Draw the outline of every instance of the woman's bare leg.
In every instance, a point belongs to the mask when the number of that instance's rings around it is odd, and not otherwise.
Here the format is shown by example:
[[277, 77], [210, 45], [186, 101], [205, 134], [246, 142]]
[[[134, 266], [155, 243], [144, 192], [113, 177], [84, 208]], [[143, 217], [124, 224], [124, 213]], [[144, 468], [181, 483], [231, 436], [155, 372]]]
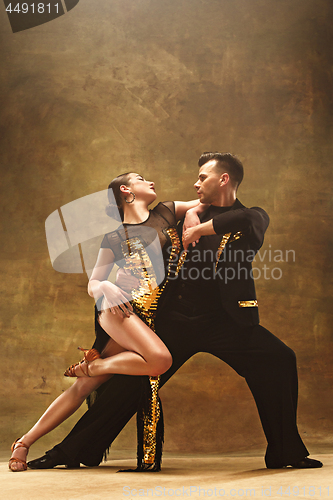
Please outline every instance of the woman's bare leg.
[[115, 341], [126, 349], [125, 351], [105, 359], [100, 359], [90, 362], [88, 366], [76, 367], [75, 372], [78, 377], [82, 377], [87, 370], [91, 377], [114, 373], [121, 374], [157, 376], [165, 372], [172, 365], [172, 358], [170, 352], [158, 336], [137, 316], [133, 314], [129, 317], [122, 318], [106, 310], [101, 313], [99, 321], [102, 327]]
[[[75, 412], [81, 405], [87, 397], [103, 383], [110, 378], [111, 374], [105, 374], [98, 377], [77, 379], [72, 386], [59, 396], [52, 403], [34, 426], [19, 440], [29, 447], [40, 438], [51, 431], [59, 425]], [[101, 356], [111, 356], [121, 352], [125, 349], [120, 346], [111, 338], [107, 345], [103, 351]], [[17, 458], [25, 461], [28, 453], [28, 449], [24, 447], [18, 447], [12, 454], [12, 458]], [[20, 463], [11, 463], [11, 470], [23, 470], [24, 466]]]

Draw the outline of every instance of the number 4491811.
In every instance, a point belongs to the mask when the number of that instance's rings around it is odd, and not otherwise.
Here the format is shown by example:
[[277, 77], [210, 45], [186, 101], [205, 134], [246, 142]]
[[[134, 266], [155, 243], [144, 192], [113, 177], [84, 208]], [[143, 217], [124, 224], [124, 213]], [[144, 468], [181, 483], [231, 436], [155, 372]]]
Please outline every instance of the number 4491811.
[[50, 4], [38, 3], [32, 3], [30, 4], [26, 3], [22, 3], [21, 6], [18, 2], [13, 8], [11, 3], [10, 2], [6, 9], [7, 12], [12, 13], [21, 13], [25, 14], [30, 12], [31, 13], [41, 13], [39, 14], [47, 13], [51, 13], [51, 9], [53, 9], [54, 7], [56, 13], [59, 13], [59, 4], [57, 3], [52, 5], [49, 3]]
[[322, 486], [317, 487], [313, 486], [303, 487], [293, 486], [295, 487], [290, 487], [290, 486], [285, 489], [284, 490], [282, 486], [277, 490], [276, 494], [281, 496], [281, 497], [285, 496], [289, 496], [296, 497], [294, 496], [305, 497], [317, 497], [315, 498], [321, 497], [323, 492], [323, 496], [325, 496], [326, 492], [329, 497], [329, 487], [320, 487]]

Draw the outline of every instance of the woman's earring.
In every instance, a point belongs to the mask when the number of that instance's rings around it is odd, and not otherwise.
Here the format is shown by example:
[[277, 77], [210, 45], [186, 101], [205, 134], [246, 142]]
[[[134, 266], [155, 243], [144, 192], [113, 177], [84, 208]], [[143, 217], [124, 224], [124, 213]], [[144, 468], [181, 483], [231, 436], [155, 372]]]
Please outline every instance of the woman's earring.
[[125, 199], [125, 202], [129, 204], [133, 203], [135, 199], [135, 194], [132, 192], [129, 193], [133, 196], [133, 197], [131, 201], [127, 201], [126, 197]]

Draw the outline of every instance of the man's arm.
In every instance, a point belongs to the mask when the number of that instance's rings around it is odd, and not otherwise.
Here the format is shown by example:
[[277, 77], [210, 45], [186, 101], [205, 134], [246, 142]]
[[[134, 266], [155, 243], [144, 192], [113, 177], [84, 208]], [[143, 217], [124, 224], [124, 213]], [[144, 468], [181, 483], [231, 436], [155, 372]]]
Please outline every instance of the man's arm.
[[251, 240], [254, 249], [258, 250], [262, 245], [265, 232], [269, 224], [269, 216], [264, 210], [258, 207], [251, 208], [243, 208], [229, 211], [225, 213], [217, 215], [210, 220], [206, 222], [185, 230], [183, 234], [183, 243], [185, 250], [186, 250], [191, 242], [198, 240], [201, 236], [217, 234], [235, 233], [239, 231], [246, 233]]
[[201, 236], [217, 234], [214, 229], [213, 224], [213, 219], [208, 221], [186, 229], [183, 229], [182, 238], [183, 246], [185, 251], [187, 250], [189, 245], [194, 242], [198, 243]]
[[265, 233], [269, 224], [269, 216], [264, 210], [258, 207], [254, 207], [250, 208], [242, 208], [230, 211], [216, 216], [212, 219], [214, 230], [216, 234], [224, 234], [230, 232], [234, 233], [240, 231], [246, 233], [255, 249], [259, 249], [262, 245]]

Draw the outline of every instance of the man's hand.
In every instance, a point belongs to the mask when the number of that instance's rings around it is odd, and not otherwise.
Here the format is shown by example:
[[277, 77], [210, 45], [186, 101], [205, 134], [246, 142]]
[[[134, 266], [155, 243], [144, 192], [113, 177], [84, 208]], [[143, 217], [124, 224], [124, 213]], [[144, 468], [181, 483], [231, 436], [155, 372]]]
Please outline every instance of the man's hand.
[[134, 289], [139, 287], [139, 280], [128, 271], [124, 270], [123, 268], [119, 268], [116, 275], [116, 280], [115, 284], [119, 287], [127, 292], [131, 292]]

